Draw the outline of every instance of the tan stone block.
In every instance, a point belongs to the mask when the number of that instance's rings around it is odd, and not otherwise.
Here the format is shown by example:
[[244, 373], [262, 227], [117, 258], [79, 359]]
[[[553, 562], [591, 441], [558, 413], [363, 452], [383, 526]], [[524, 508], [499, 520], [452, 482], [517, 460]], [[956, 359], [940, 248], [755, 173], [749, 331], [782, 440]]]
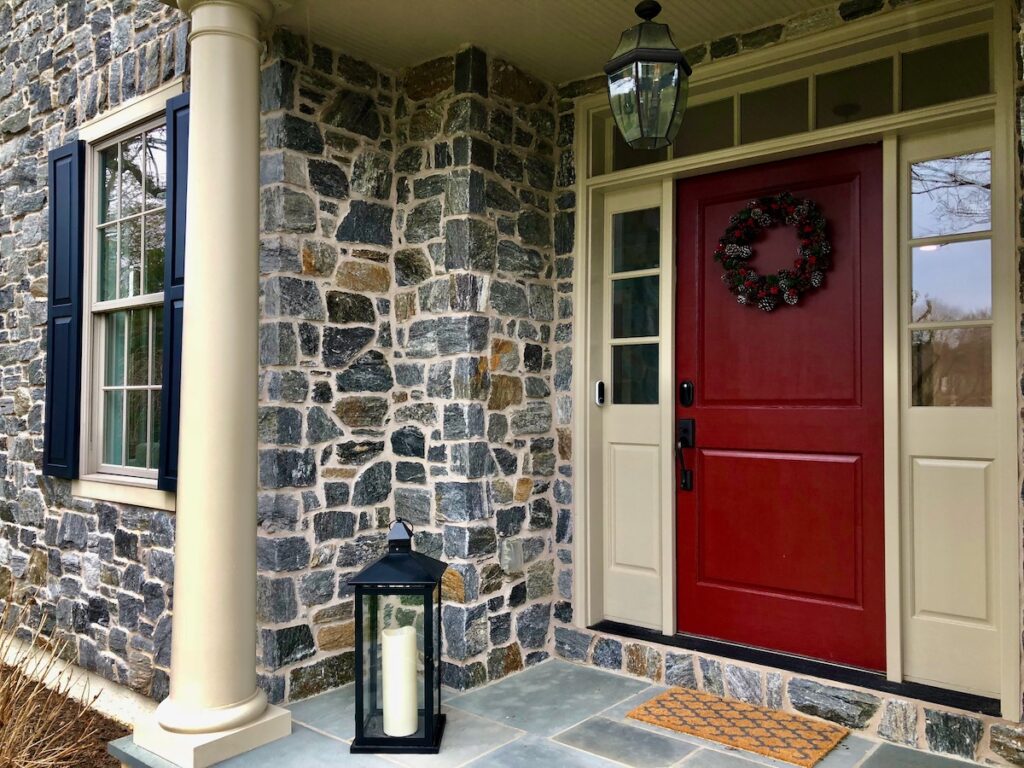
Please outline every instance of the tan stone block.
[[558, 453], [560, 460], [567, 461], [572, 460], [572, 431], [568, 428], [557, 428], [557, 437]]
[[391, 274], [389, 269], [385, 266], [373, 263], [357, 261], [348, 261], [340, 266], [336, 282], [340, 286], [350, 290], [360, 292], [383, 293], [389, 290], [391, 282]]
[[515, 500], [520, 502], [527, 501], [529, 498], [533, 488], [533, 481], [528, 478], [521, 478], [517, 481], [515, 493]]
[[459, 603], [464, 603], [466, 600], [464, 579], [462, 573], [452, 568], [448, 568], [444, 573], [442, 577], [442, 596], [443, 600]]
[[404, 322], [417, 314], [416, 297], [415, 293], [402, 293], [395, 296], [395, 307], [396, 319], [400, 322]]
[[317, 644], [320, 649], [326, 651], [340, 650], [354, 647], [355, 641], [355, 625], [353, 621], [325, 626], [317, 632]]
[[519, 405], [523, 399], [523, 387], [522, 380], [515, 376], [493, 375], [491, 379], [491, 386], [488, 406], [488, 410], [502, 410], [511, 405]]

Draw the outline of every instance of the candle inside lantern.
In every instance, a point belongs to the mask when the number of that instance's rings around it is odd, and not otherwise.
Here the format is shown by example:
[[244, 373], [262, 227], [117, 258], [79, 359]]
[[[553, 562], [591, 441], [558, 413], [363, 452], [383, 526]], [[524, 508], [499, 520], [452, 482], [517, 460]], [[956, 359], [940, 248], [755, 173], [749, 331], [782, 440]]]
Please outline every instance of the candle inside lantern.
[[386, 735], [400, 737], [413, 735], [418, 729], [417, 660], [417, 638], [414, 626], [382, 630], [382, 659], [383, 729]]

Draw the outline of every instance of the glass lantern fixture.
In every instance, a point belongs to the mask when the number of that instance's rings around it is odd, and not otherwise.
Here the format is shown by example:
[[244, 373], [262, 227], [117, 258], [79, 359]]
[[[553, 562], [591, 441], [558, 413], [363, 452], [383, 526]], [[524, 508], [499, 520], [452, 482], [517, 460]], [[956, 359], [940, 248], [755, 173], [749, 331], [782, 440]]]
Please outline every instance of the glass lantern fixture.
[[414, 753], [433, 754], [439, 751], [445, 725], [445, 715], [441, 714], [441, 578], [448, 565], [443, 562], [412, 550], [412, 527], [398, 518], [389, 531], [387, 553], [348, 581], [355, 593], [355, 735], [350, 748], [351, 753]]
[[661, 5], [653, 0], [642, 0], [634, 10], [643, 21], [623, 32], [617, 49], [604, 69], [608, 79], [609, 100], [613, 117], [626, 143], [633, 149], [656, 150], [671, 145], [680, 127], [688, 96], [688, 78], [692, 71], [682, 52], [674, 45], [668, 25], [652, 21], [661, 11]]

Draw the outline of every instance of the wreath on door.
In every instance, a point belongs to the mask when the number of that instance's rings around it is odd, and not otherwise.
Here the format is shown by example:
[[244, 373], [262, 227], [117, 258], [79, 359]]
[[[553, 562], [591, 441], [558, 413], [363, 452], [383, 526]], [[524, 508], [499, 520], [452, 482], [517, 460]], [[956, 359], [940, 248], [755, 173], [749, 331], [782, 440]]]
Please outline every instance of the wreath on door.
[[[713, 258], [725, 268], [722, 279], [740, 305], [755, 306], [766, 312], [773, 312], [781, 302], [791, 306], [797, 305], [803, 296], [825, 284], [825, 272], [831, 267], [832, 246], [827, 236], [827, 221], [814, 201], [797, 198], [789, 192], [758, 198], [730, 217], [729, 226], [719, 240]], [[754, 245], [765, 231], [784, 224], [793, 227], [798, 237], [797, 256], [793, 268], [780, 269], [776, 274], [762, 275], [750, 264], [755, 254]]]

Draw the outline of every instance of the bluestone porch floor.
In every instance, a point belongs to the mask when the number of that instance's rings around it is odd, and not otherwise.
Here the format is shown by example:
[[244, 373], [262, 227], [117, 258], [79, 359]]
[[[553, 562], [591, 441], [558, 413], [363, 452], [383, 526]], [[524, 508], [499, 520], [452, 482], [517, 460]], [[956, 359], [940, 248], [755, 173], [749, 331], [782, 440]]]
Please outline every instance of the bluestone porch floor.
[[[219, 764], [220, 768], [434, 768], [493, 766], [497, 768], [616, 768], [656, 768], [676, 766], [683, 768], [793, 768], [788, 764], [626, 718], [626, 714], [642, 702], [663, 691], [664, 687], [589, 667], [551, 660], [488, 686], [465, 693], [449, 692], [443, 706], [449, 720], [439, 756], [409, 755], [351, 755], [347, 749], [353, 733], [353, 685], [289, 705], [294, 721], [291, 736]], [[819, 768], [964, 768], [972, 763], [911, 750], [850, 735], [819, 764]], [[112, 744], [112, 753], [133, 768], [169, 768], [168, 764], [135, 747], [128, 737]]]

